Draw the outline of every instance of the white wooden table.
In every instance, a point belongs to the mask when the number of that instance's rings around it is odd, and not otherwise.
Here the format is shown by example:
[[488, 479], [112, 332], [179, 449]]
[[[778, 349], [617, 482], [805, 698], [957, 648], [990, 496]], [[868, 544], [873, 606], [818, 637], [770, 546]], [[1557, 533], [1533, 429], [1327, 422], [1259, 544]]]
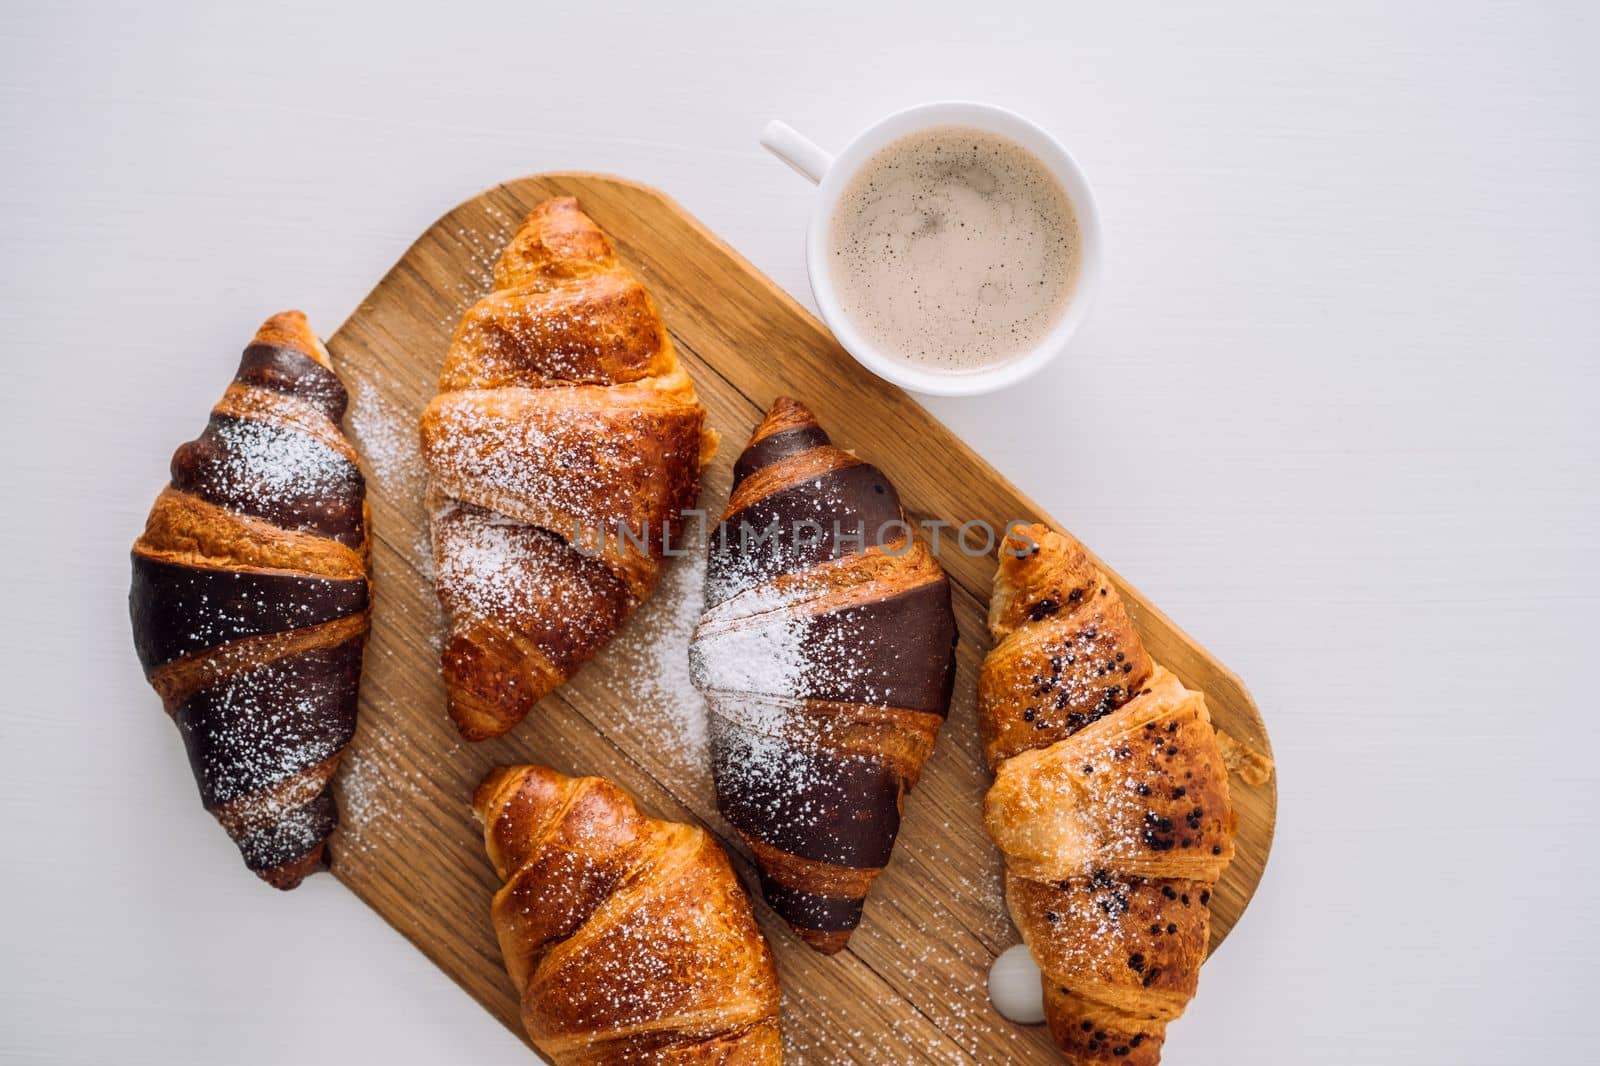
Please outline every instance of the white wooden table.
[[555, 167], [610, 170], [661, 186], [802, 299], [806, 185], [755, 148], [755, 131], [776, 114], [835, 147], [884, 111], [929, 98], [970, 96], [1016, 107], [1053, 129], [1087, 167], [1103, 209], [1109, 259], [1101, 303], [1067, 361], [1003, 396], [929, 405], [1249, 680], [1274, 732], [1282, 779], [1278, 844], [1260, 895], [1170, 1036], [1169, 1063], [1333, 1064], [1570, 1062], [1592, 1057], [1596, 1039], [1596, 700], [1589, 679], [1600, 597], [1597, 501], [1600, 281], [1600, 9], [1585, 3], [1214, 3], [1206, 5], [850, 3], [488, 4], [470, 16], [424, 5], [7, 5], [0, 13], [0, 346], [4, 361], [5, 700], [0, 701], [0, 1059], [83, 1063], [523, 1063], [525, 1049], [329, 877], [282, 897], [254, 881], [196, 800], [179, 742], [138, 673], [126, 628], [126, 555], [174, 446], [197, 431], [256, 322], [296, 304], [329, 333], [423, 227], [459, 199], [504, 177]]

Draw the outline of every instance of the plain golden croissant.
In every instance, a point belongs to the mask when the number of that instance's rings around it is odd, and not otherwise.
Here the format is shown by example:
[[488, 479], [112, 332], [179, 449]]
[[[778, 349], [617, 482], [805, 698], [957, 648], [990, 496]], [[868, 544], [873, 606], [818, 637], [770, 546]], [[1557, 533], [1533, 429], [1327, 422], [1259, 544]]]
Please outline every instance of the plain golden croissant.
[[874, 467], [832, 444], [809, 411], [795, 400], [778, 399], [736, 464], [733, 494], [712, 541], [706, 583], [706, 609], [690, 647], [691, 675], [707, 700], [718, 806], [754, 852], [766, 901], [812, 947], [827, 954], [841, 950], [861, 919], [865, 897], [892, 854], [905, 796], [916, 782], [947, 712], [953, 683], [956, 631], [948, 579], [926, 546], [913, 536], [892, 484]]
[[521, 720], [538, 700], [567, 680], [608, 642], [656, 584], [666, 545], [697, 498], [700, 473], [715, 449], [715, 438], [650, 295], [618, 260], [605, 236], [570, 197], [543, 202], [525, 220], [494, 268], [493, 290], [464, 315], [442, 367], [439, 392], [421, 416], [422, 452], [428, 467], [437, 592], [450, 624], [442, 660], [452, 718], [470, 740], [500, 735]]
[[1008, 909], [1041, 971], [1047, 1018], [1054, 1040], [1071, 1063], [1158, 1063], [1167, 1025], [1192, 999], [1208, 945], [1210, 892], [1233, 856], [1234, 817], [1222, 751], [1202, 697], [1148, 657], [1117, 592], [1077, 541], [1036, 525], [1015, 531], [1003, 545], [988, 622], [995, 642], [979, 674], [979, 713], [986, 755], [997, 774], [985, 802], [986, 828], [1005, 854]]
[[199, 438], [180, 447], [171, 462], [171, 483], [159, 496], [133, 549], [130, 604], [136, 649], [145, 672], [181, 731], [204, 804], [234, 839], [248, 867], [277, 888], [290, 889], [325, 862], [325, 843], [338, 819], [329, 784], [354, 733], [363, 652], [369, 625], [365, 486], [354, 451], [339, 429], [348, 396], [302, 314], [291, 310], [267, 320], [243, 354], [238, 371]]
[[759, 1066], [782, 1062], [778, 990], [774, 960], [752, 916], [750, 903], [719, 845], [701, 829], [644, 816], [625, 791], [598, 777], [569, 778], [542, 766], [496, 768], [484, 779], [473, 799], [490, 859], [504, 884], [493, 899], [491, 915], [509, 974], [519, 992], [522, 1018], [533, 1043], [559, 1066], [632, 1066], [636, 1063]]

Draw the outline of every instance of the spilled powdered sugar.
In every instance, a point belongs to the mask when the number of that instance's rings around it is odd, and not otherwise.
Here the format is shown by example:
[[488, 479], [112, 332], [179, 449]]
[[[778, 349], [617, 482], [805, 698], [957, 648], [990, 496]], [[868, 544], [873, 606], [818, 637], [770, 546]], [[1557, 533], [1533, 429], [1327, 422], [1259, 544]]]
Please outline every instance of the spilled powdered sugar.
[[368, 467], [367, 474], [386, 489], [394, 492], [405, 485], [419, 483], [425, 476], [417, 430], [417, 413], [404, 411], [386, 398], [378, 388], [370, 386], [352, 387], [348, 424]]
[[515, 234], [521, 222], [520, 216], [507, 213], [486, 200], [479, 199], [479, 208], [493, 221], [487, 225], [458, 226], [452, 233], [465, 254], [464, 259], [470, 268], [452, 272], [453, 284], [450, 294], [440, 291], [440, 296], [449, 295], [453, 298], [443, 306], [437, 324], [447, 337], [451, 335], [465, 312], [491, 288], [494, 267]]
[[[348, 382], [351, 401], [347, 420], [349, 433], [362, 456], [370, 494], [420, 506], [426, 477], [426, 469], [421, 456], [418, 428], [419, 413], [406, 410], [385, 397], [381, 389], [382, 380], [372, 383], [354, 377]], [[410, 544], [391, 542], [427, 581], [433, 578], [433, 557], [426, 523], [420, 523]]]
[[638, 718], [649, 723], [661, 751], [679, 772], [691, 780], [704, 780], [708, 768], [707, 715], [704, 699], [692, 681], [689, 660], [690, 640], [701, 613], [706, 562], [704, 550], [696, 549], [688, 556], [666, 559], [659, 585], [592, 668], [604, 687], [625, 706], [638, 707]]
[[358, 749], [352, 749], [343, 760], [338, 780], [341, 794], [341, 827], [346, 838], [360, 835], [359, 831], [387, 812], [387, 807], [382, 794], [384, 774], [378, 762]]
[[406, 829], [404, 823], [415, 815], [408, 813], [424, 802], [420, 774], [408, 770], [379, 746], [375, 738], [368, 737], [347, 751], [335, 784], [341, 813], [336, 849], [365, 852], [386, 843], [393, 843]]

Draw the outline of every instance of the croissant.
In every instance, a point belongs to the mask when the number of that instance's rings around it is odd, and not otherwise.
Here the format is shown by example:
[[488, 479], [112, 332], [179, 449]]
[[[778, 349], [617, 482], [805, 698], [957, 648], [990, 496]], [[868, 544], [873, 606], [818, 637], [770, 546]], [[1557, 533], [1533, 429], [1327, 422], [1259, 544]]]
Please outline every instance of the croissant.
[[1007, 908], [1041, 971], [1047, 1020], [1055, 1042], [1071, 1063], [1119, 1062], [1147, 1066], [1158, 1063], [1167, 1025], [1192, 999], [1208, 945], [1210, 892], [1233, 856], [1234, 820], [1224, 759], [1202, 695], [1187, 688], [1148, 655], [1117, 592], [1077, 542], [1037, 524], [1012, 531], [1003, 545], [988, 622], [995, 642], [980, 671], [978, 709], [986, 757], [997, 774], [985, 802], [985, 826], [1005, 855]]
[[158, 497], [132, 550], [131, 618], [136, 650], [145, 672], [183, 736], [203, 803], [236, 842], [247, 866], [273, 886], [289, 890], [324, 863], [326, 841], [338, 818], [329, 784], [355, 729], [358, 685], [369, 622], [365, 486], [355, 453], [339, 428], [348, 396], [302, 314], [291, 310], [268, 319], [245, 350], [238, 371], [199, 438], [180, 447], [171, 460], [171, 483]]
[[842, 949], [861, 920], [864, 899], [893, 852], [904, 796], [915, 785], [948, 709], [953, 682], [956, 632], [948, 580], [928, 549], [913, 535], [893, 487], [877, 469], [833, 445], [807, 409], [792, 399], [777, 400], [736, 464], [734, 490], [710, 548], [704, 613], [690, 646], [691, 676], [707, 700], [718, 807], [754, 852], [768, 904], [814, 949], [830, 954]]
[[715, 450], [715, 436], [650, 296], [571, 197], [544, 201], [526, 218], [494, 268], [493, 291], [465, 313], [443, 364], [439, 391], [421, 417], [422, 452], [427, 465], [437, 592], [450, 624], [442, 661], [452, 719], [469, 740], [502, 735], [603, 647], [655, 586], [666, 547], [697, 498], [700, 473]]
[[641, 1063], [758, 1066], [782, 1062], [778, 987], [774, 960], [752, 916], [750, 904], [722, 849], [700, 828], [647, 817], [624, 790], [598, 777], [569, 778], [539, 765], [493, 769], [475, 793], [474, 808], [485, 829], [485, 846], [503, 886], [494, 897], [490, 913], [530, 1039], [559, 1066], [630, 1066]]

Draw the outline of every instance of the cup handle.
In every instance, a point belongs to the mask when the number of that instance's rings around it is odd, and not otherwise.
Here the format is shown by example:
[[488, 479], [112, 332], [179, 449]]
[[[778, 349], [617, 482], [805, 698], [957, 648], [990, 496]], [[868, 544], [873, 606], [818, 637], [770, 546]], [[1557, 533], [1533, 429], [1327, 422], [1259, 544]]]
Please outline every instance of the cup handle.
[[834, 162], [834, 156], [782, 121], [772, 119], [762, 130], [759, 140], [764, 147], [798, 173], [815, 184], [819, 184]]

